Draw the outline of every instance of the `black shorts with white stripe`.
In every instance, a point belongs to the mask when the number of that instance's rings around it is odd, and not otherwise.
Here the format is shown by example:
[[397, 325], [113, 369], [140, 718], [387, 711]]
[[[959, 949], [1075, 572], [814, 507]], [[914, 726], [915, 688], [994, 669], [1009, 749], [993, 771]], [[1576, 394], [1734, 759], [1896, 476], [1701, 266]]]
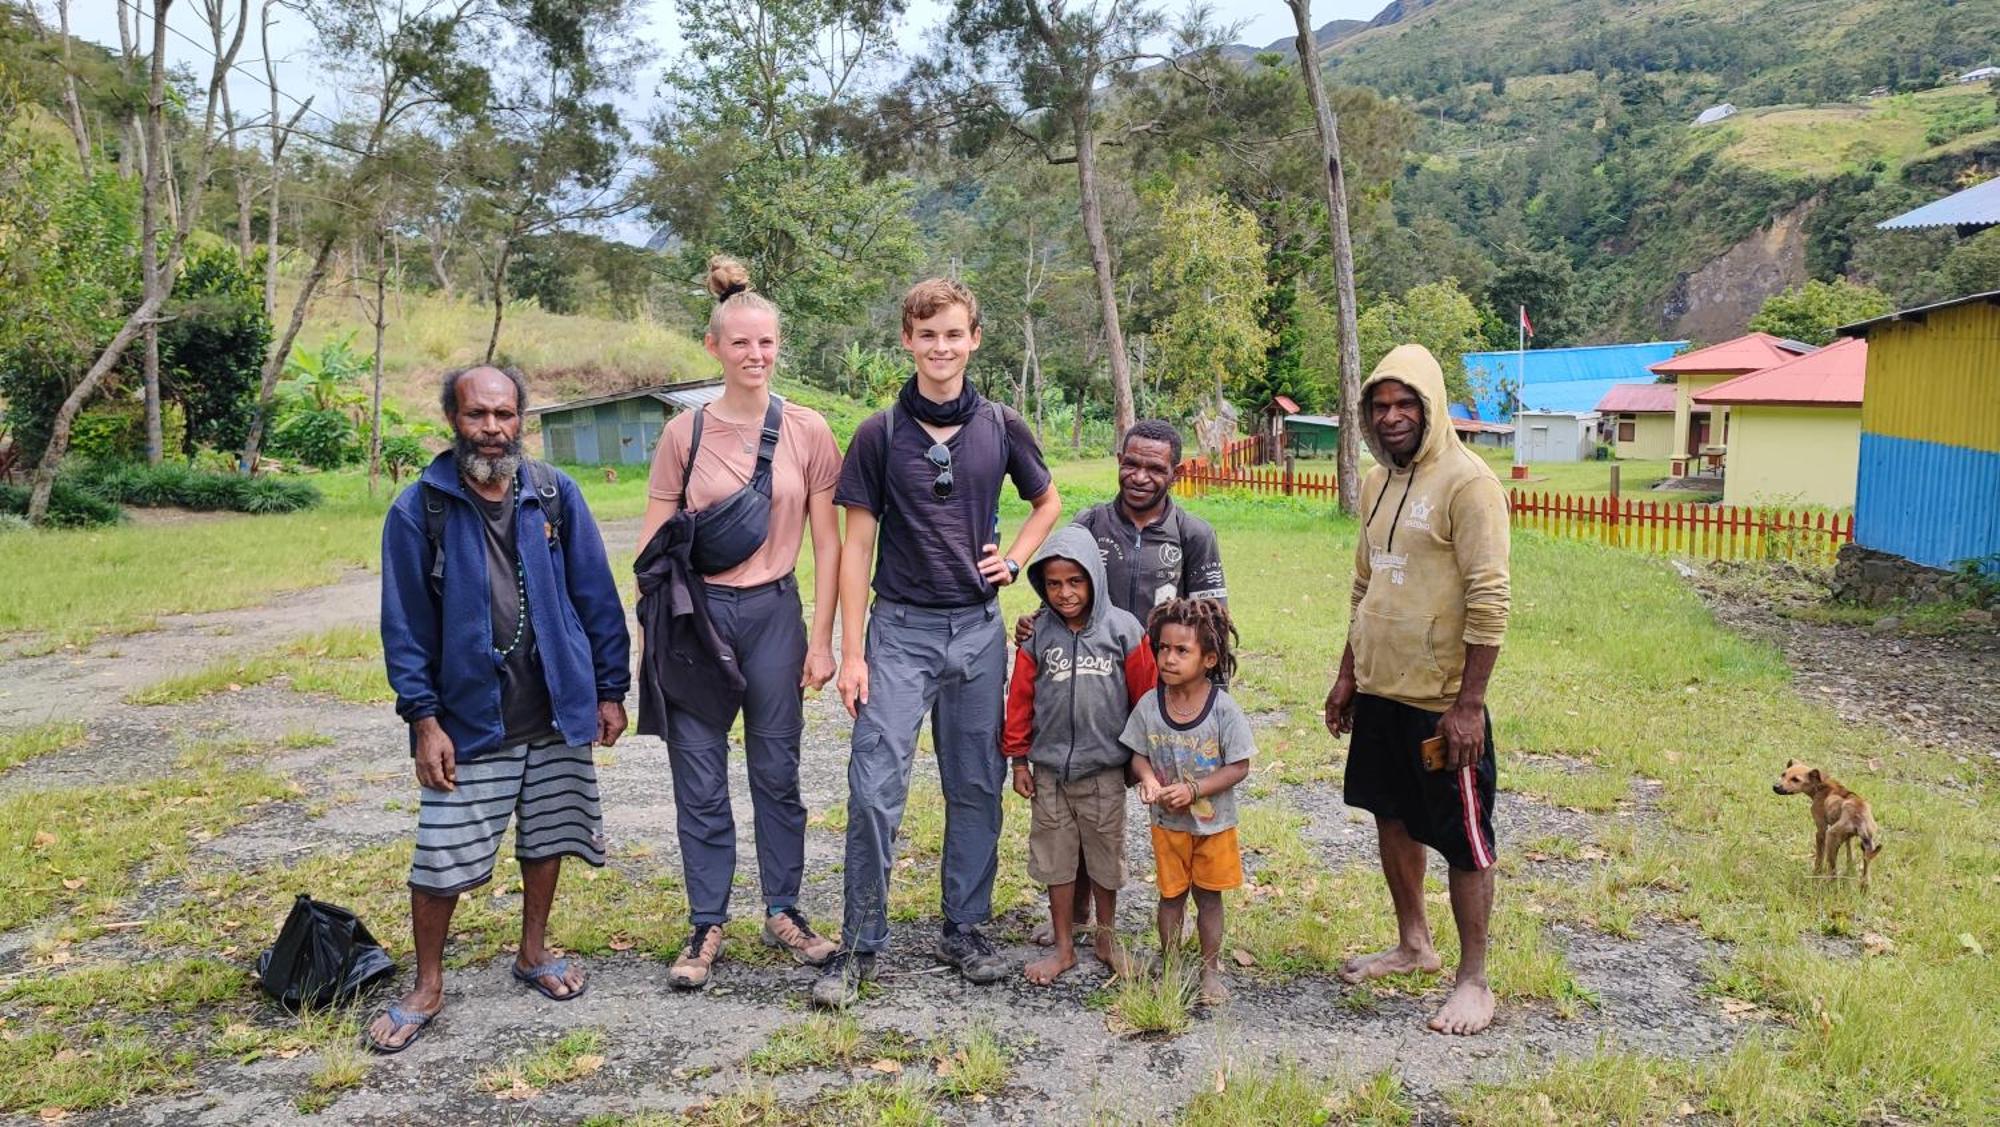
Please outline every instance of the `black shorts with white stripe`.
[[1455, 870], [1483, 870], [1493, 865], [1497, 857], [1492, 819], [1497, 775], [1490, 713], [1485, 716], [1485, 749], [1477, 764], [1454, 771], [1429, 771], [1422, 764], [1421, 743], [1435, 734], [1442, 715], [1369, 694], [1356, 694], [1354, 721], [1343, 785], [1345, 803], [1403, 823], [1410, 837], [1440, 853]]
[[502, 839], [511, 821], [516, 831], [515, 854], [522, 862], [572, 855], [600, 868], [605, 862], [605, 841], [591, 745], [517, 744], [456, 766], [456, 790], [423, 789], [416, 844], [409, 879], [411, 888], [435, 895], [454, 895], [480, 886], [490, 881]]

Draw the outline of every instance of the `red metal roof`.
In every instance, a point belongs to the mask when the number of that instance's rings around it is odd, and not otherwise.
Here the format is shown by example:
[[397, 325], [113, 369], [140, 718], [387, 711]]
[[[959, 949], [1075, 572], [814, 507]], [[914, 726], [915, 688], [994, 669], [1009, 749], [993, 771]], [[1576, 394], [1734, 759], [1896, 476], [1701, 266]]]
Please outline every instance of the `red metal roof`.
[[1742, 373], [1758, 372], [1812, 351], [1811, 346], [1785, 340], [1764, 332], [1753, 332], [1741, 337], [1687, 353], [1648, 366], [1650, 371], [1660, 375]]
[[1291, 398], [1282, 394], [1275, 396], [1275, 403], [1288, 414], [1297, 414], [1301, 411], [1299, 405]]
[[1819, 350], [1728, 381], [1693, 396], [1697, 403], [1859, 407], [1862, 403], [1866, 365], [1866, 340], [1849, 337]]
[[1475, 419], [1465, 419], [1453, 417], [1452, 421], [1454, 430], [1460, 433], [1482, 433], [1511, 434], [1515, 430], [1512, 425], [1498, 423]]
[[1612, 386], [1594, 409], [1601, 413], [1674, 413], [1676, 404], [1676, 387], [1672, 383], [1625, 383]]

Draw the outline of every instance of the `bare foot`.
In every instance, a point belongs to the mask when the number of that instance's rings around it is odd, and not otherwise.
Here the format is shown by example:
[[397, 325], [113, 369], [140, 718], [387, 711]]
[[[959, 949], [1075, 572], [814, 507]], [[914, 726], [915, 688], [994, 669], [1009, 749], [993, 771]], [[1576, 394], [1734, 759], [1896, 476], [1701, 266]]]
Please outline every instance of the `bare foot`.
[[1489, 1026], [1494, 1016], [1495, 1002], [1492, 992], [1484, 981], [1461, 981], [1455, 987], [1443, 1006], [1428, 1024], [1431, 1030], [1451, 1035], [1471, 1035], [1479, 1033]]
[[1054, 928], [1052, 922], [1044, 921], [1031, 933], [1030, 939], [1033, 944], [1044, 947], [1054, 946], [1055, 942]]
[[1435, 973], [1441, 969], [1441, 960], [1433, 948], [1416, 949], [1400, 945], [1388, 950], [1351, 959], [1344, 963], [1338, 972], [1339, 978], [1350, 984], [1357, 984], [1397, 974], [1414, 972]]
[[1142, 972], [1145, 966], [1144, 960], [1135, 957], [1110, 934], [1099, 935], [1094, 944], [1094, 953], [1097, 959], [1121, 979], [1129, 979]]
[[1216, 1007], [1226, 1004], [1230, 999], [1231, 995], [1219, 967], [1213, 966], [1205, 966], [1202, 972], [1199, 991], [1199, 999], [1205, 1006]]
[[1058, 978], [1076, 965], [1077, 959], [1073, 947], [1057, 949], [1040, 959], [1027, 965], [1024, 970], [1025, 976], [1031, 983], [1042, 986], [1051, 985]]
[[[369, 1024], [367, 1036], [373, 1043], [390, 1050], [398, 1049], [416, 1036], [424, 1027], [424, 1023], [412, 1022], [400, 1025], [392, 1019], [386, 1009]], [[413, 1014], [435, 1015], [442, 1010], [442, 991], [441, 986], [428, 989], [415, 987], [396, 1002], [394, 1008]]]

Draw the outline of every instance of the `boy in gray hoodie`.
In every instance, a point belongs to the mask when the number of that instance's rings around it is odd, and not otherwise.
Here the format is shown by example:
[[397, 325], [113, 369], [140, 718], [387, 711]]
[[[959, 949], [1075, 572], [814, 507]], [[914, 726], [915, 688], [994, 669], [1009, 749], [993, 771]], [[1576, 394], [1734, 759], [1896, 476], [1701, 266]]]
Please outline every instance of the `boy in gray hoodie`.
[[1119, 741], [1133, 705], [1155, 686], [1158, 670], [1144, 629], [1135, 617], [1104, 599], [1104, 568], [1098, 544], [1088, 531], [1073, 525], [1052, 533], [1027, 571], [1029, 580], [1051, 613], [1037, 616], [1031, 637], [1018, 648], [1006, 709], [1002, 751], [1012, 761], [1014, 790], [1031, 801], [1029, 876], [1048, 887], [1056, 943], [1049, 954], [1024, 968], [1028, 980], [1047, 986], [1076, 964], [1073, 916], [1079, 856], [1086, 864], [1096, 911], [1095, 951], [1101, 962], [1120, 975], [1128, 971], [1112, 934], [1117, 890], [1125, 883], [1126, 766], [1131, 756]]

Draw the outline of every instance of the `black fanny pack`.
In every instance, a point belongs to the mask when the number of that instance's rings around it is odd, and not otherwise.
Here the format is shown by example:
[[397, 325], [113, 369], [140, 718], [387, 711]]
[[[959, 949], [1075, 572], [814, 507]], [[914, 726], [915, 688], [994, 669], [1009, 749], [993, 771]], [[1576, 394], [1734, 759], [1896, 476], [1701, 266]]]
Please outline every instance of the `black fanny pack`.
[[[783, 400], [773, 393], [767, 408], [755, 467], [749, 483], [714, 505], [688, 514], [694, 524], [690, 560], [702, 575], [715, 575], [740, 565], [762, 545], [767, 537], [771, 504], [771, 466], [780, 433]], [[683, 476], [682, 497], [688, 497], [694, 461], [699, 449], [703, 430], [703, 409], [697, 407], [692, 424], [692, 434]]]

